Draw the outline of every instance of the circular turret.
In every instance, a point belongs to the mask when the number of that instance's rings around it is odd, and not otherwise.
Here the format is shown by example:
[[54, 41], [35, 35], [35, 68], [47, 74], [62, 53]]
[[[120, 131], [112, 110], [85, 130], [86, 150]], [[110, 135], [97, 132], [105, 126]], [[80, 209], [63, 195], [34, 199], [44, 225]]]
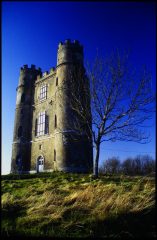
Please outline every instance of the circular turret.
[[37, 75], [41, 74], [41, 68], [36, 69], [35, 65], [32, 64], [30, 69], [28, 66], [29, 65], [22, 65], [24, 66], [20, 68], [20, 73], [19, 82], [18, 86], [23, 85], [27, 82], [27, 84], [31, 84], [31, 81], [36, 80], [34, 79], [38, 76]]
[[16, 103], [17, 105], [21, 103], [22, 96], [27, 95], [26, 99], [30, 99], [29, 100], [33, 97], [30, 96], [32, 95], [31, 93], [36, 79], [39, 74], [41, 75], [41, 68], [36, 69], [35, 67], [36, 66], [32, 64], [30, 69], [29, 67], [28, 69], [28, 65], [24, 65], [24, 66], [20, 68], [20, 74], [19, 81], [17, 89], [17, 98]]
[[12, 172], [16, 172], [17, 167], [18, 168], [17, 164], [21, 164], [21, 169], [28, 171], [29, 170], [30, 162], [29, 163], [31, 149], [30, 148], [30, 143], [32, 131], [32, 123], [33, 109], [32, 105], [34, 104], [34, 84], [37, 78], [37, 75], [41, 74], [41, 70], [40, 68], [36, 69], [34, 64], [33, 66], [33, 63], [29, 69], [28, 65], [24, 65], [24, 66], [20, 68], [20, 72], [19, 83], [17, 89], [16, 107], [15, 111], [14, 132], [13, 136], [12, 157], [12, 165], [11, 170]]
[[[84, 81], [83, 51], [83, 48], [79, 41], [75, 40], [72, 42], [68, 38], [64, 43], [60, 41], [58, 48], [58, 53], [56, 73], [56, 99], [55, 116], [54, 120], [56, 124], [55, 125], [55, 154], [56, 168], [61, 171], [74, 172], [88, 172], [92, 164], [91, 146], [89, 144], [86, 137], [80, 133], [78, 134], [79, 130], [78, 125], [81, 124], [80, 120], [77, 114], [72, 110], [71, 106], [71, 93], [77, 92], [77, 87], [80, 81]], [[79, 87], [79, 91], [83, 92]]]
[[64, 43], [62, 42], [59, 43], [58, 50], [57, 62], [57, 66], [61, 64], [72, 63], [78, 63], [83, 65], [83, 46], [81, 45], [80, 44], [78, 40], [74, 40], [72, 43], [70, 39], [66, 39]]

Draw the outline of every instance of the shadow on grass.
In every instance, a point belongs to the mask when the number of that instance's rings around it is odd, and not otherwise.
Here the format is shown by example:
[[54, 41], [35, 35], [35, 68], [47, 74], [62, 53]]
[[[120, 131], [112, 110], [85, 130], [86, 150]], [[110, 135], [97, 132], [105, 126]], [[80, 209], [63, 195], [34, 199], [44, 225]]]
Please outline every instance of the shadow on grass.
[[156, 220], [155, 217], [155, 208], [151, 208], [153, 209], [147, 209], [142, 211], [131, 213], [121, 214], [121, 215], [106, 219], [107, 220], [101, 221], [97, 221], [92, 223], [92, 228], [93, 236], [91, 237], [98, 237], [96, 236], [103, 237], [111, 238], [128, 239], [156, 239], [156, 233], [155, 224]]
[[[118, 216], [108, 218], [104, 220], [93, 221], [88, 219], [88, 223], [85, 219], [86, 212], [83, 208], [82, 216], [84, 221], [80, 224], [76, 224], [77, 220], [78, 220], [78, 216], [71, 216], [73, 215], [72, 211], [67, 211], [63, 217], [65, 222], [69, 223], [71, 218], [73, 220], [65, 229], [62, 224], [62, 220], [58, 222], [51, 223], [45, 224], [39, 232], [34, 232], [33, 237], [30, 233], [30, 231], [26, 231], [24, 235], [20, 231], [16, 232], [15, 219], [14, 217], [10, 215], [9, 216], [12, 221], [12, 229], [8, 230], [8, 234], [4, 231], [2, 232], [2, 236], [7, 237], [5, 236], [16, 237], [14, 236], [20, 237], [24, 236], [25, 237], [30, 237], [32, 238], [36, 236], [39, 237], [39, 235], [42, 239], [46, 239], [50, 237], [57, 238], [63, 237], [68, 239], [72, 238], [76, 239], [81, 237], [82, 238], [86, 237], [91, 238], [127, 239], [156, 239], [155, 218], [155, 209], [154, 208], [150, 209], [147, 209], [139, 212], [122, 214]], [[14, 215], [15, 208], [13, 212], [13, 216]]]
[[7, 238], [12, 236], [16, 236], [16, 219], [17, 219], [19, 215], [20, 217], [25, 215], [26, 213], [26, 209], [25, 207], [20, 205], [21, 204], [16, 203], [16, 204], [6, 206], [6, 207], [1, 210], [1, 236]]

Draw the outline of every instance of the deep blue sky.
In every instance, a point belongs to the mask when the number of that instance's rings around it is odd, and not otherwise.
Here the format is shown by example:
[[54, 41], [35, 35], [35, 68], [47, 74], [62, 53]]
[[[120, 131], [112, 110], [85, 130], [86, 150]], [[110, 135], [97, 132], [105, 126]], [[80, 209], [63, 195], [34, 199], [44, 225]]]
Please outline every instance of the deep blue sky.
[[[16, 88], [18, 84], [19, 73], [20, 67], [26, 64], [30, 65], [33, 64], [45, 71], [56, 65], [58, 43], [68, 38], [80, 40], [84, 47], [85, 60], [92, 60], [96, 54], [97, 48], [103, 57], [110, 54], [113, 49], [118, 48], [122, 50], [127, 49], [131, 50], [130, 60], [138, 69], [141, 65], [146, 64], [152, 73], [153, 88], [155, 89], [156, 75], [155, 76], [156, 58], [156, 21], [155, 4], [150, 2], [141, 3], [135, 2], [40, 2], [3, 2], [2, 5], [2, 174], [9, 173], [10, 169], [11, 151], [13, 135], [14, 118], [16, 97]], [[123, 159], [127, 156], [134, 156], [140, 154], [148, 153], [155, 158], [155, 116], [150, 123], [152, 126], [149, 130], [151, 134], [152, 142], [146, 145], [142, 145], [135, 143], [115, 142], [117, 143], [106, 143], [102, 145], [100, 158], [101, 162], [105, 159], [112, 156], [118, 156]]]

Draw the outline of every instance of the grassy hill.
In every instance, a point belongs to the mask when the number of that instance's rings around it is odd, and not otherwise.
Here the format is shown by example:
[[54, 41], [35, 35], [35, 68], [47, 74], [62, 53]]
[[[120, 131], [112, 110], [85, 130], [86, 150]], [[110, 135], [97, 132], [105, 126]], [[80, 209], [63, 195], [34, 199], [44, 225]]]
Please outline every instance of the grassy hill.
[[155, 237], [155, 179], [151, 177], [101, 176], [99, 179], [93, 180], [90, 175], [57, 173], [48, 173], [17, 176], [19, 175], [10, 175], [2, 176], [1, 186], [2, 190], [2, 220], [1, 227], [3, 236], [23, 236], [70, 237], [92, 237], [133, 238], [150, 238]]

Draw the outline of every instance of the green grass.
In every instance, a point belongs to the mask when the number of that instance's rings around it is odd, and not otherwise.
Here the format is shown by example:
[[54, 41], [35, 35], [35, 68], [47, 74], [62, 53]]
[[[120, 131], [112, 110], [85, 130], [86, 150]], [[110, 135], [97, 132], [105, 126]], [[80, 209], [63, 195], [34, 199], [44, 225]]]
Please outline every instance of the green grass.
[[11, 174], [6, 176], [2, 176], [1, 187], [2, 191], [2, 221], [1, 226], [2, 236], [19, 236], [62, 237], [97, 237], [120, 238], [149, 238], [155, 237], [155, 179], [151, 177], [137, 177], [115, 176], [102, 176], [98, 179], [92, 179], [92, 176], [87, 174], [70, 174], [56, 172], [50, 173], [24, 175], [19, 176]]

